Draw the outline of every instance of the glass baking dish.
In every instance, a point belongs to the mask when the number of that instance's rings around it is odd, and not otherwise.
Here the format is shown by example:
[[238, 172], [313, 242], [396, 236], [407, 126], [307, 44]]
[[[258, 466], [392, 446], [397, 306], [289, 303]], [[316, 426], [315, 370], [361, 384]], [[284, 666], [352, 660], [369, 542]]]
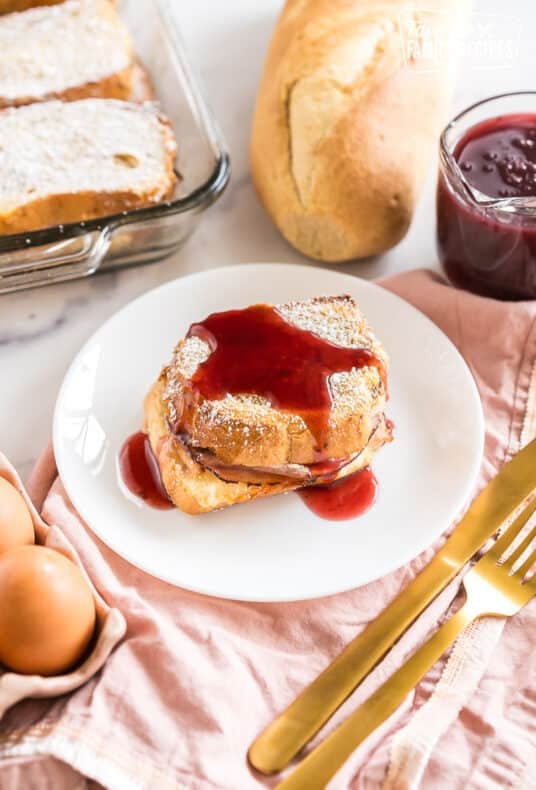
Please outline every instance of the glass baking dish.
[[0, 294], [86, 276], [98, 272], [157, 261], [176, 251], [195, 228], [203, 211], [216, 200], [226, 187], [230, 173], [229, 158], [219, 129], [201, 95], [186, 59], [174, 12], [168, 0], [120, 0], [120, 11], [131, 32], [137, 54], [150, 76], [159, 105], [172, 123], [178, 144], [176, 167], [178, 181], [172, 201], [84, 222], [55, 226], [27, 233], [0, 237]]

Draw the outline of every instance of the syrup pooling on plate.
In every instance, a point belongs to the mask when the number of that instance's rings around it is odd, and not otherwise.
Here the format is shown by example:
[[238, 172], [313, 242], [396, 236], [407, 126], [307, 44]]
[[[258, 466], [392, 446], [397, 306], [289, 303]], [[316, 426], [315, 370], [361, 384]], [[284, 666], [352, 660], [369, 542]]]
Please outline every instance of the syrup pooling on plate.
[[326, 440], [332, 403], [328, 378], [333, 374], [369, 366], [377, 368], [385, 384], [384, 366], [374, 353], [367, 348], [345, 347], [334, 344], [309, 331], [302, 329], [287, 321], [274, 307], [260, 304], [243, 309], [212, 314], [205, 321], [192, 325], [187, 337], [196, 337], [206, 342], [211, 351], [210, 357], [200, 364], [188, 383], [185, 406], [192, 405], [201, 399], [214, 400], [222, 399], [227, 395], [251, 394], [266, 398], [274, 408], [299, 415], [315, 437], [320, 459]]
[[349, 520], [363, 515], [374, 503], [376, 499], [378, 486], [377, 481], [371, 469], [367, 467], [349, 476], [326, 485], [308, 487], [299, 491], [299, 495], [309, 509], [318, 516], [327, 520]]
[[158, 463], [153, 453], [148, 436], [142, 432], [138, 432], [131, 435], [125, 442], [120, 450], [119, 459], [120, 473], [123, 481], [130, 492], [152, 507], [159, 509], [170, 509], [174, 507], [167, 494], [161, 479]]

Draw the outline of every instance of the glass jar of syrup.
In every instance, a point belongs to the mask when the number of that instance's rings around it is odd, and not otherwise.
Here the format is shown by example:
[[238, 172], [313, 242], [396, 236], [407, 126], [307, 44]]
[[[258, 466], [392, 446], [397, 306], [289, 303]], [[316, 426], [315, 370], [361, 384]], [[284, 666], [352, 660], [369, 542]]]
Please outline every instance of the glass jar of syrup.
[[486, 296], [510, 300], [536, 299], [536, 92], [521, 92], [502, 95], [479, 102], [457, 116], [445, 129], [440, 139], [440, 165], [437, 193], [437, 240], [440, 260], [449, 279], [454, 285]]

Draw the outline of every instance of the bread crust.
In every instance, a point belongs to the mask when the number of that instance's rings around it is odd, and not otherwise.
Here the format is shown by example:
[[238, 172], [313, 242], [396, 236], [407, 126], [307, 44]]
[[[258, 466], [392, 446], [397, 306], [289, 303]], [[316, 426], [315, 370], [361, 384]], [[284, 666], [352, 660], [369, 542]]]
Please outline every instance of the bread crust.
[[8, 235], [28, 232], [60, 224], [76, 223], [93, 219], [103, 218], [126, 211], [143, 208], [165, 200], [172, 196], [174, 188], [174, 177], [172, 167], [169, 172], [169, 186], [165, 192], [159, 187], [139, 193], [125, 191], [107, 192], [69, 192], [59, 195], [51, 195], [20, 206], [10, 213], [0, 217], [0, 235]]
[[124, 100], [129, 100], [133, 89], [134, 73], [134, 65], [130, 64], [124, 69], [99, 80], [71, 87], [64, 90], [46, 93], [35, 96], [27, 96], [8, 99], [0, 96], [0, 110], [12, 107], [19, 107], [39, 102], [44, 102], [52, 100], [73, 101], [88, 98], [102, 98]]
[[15, 12], [20, 12], [36, 6], [47, 6], [56, 5], [64, 0], [0, 0], [0, 15]]
[[171, 433], [167, 423], [165, 405], [163, 398], [163, 383], [160, 379], [152, 388], [146, 398], [144, 406], [144, 428], [148, 436], [160, 469], [163, 483], [170, 498], [176, 506], [184, 512], [194, 515], [206, 512], [247, 501], [260, 497], [278, 494], [296, 487], [292, 482], [272, 485], [252, 485], [244, 482], [232, 483], [226, 482], [217, 477], [213, 472], [197, 463], [179, 439]]
[[[418, 61], [404, 63], [399, 28], [399, 15], [408, 4], [403, 0], [376, 2], [338, 0], [287, 0], [270, 44], [255, 109], [250, 148], [252, 175], [260, 200], [285, 238], [307, 256], [326, 261], [339, 261], [379, 254], [396, 244], [407, 232], [426, 171], [427, 164], [446, 114], [450, 79], [444, 69], [420, 70]], [[428, 25], [444, 24], [446, 15], [433, 14], [426, 17]], [[464, 0], [449, 0], [449, 11], [457, 22], [454, 9], [462, 5]], [[434, 1], [424, 7], [444, 10]]]

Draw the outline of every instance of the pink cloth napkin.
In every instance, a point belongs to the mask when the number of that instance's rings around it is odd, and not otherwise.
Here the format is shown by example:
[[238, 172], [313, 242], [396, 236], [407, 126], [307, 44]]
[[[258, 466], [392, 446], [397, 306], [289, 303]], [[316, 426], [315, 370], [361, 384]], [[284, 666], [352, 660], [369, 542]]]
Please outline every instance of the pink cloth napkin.
[[[314, 601], [284, 604], [251, 604], [204, 597], [161, 583], [131, 566], [105, 547], [80, 520], [58, 479], [51, 451], [44, 453], [29, 484], [31, 493], [46, 520], [57, 523], [76, 547], [91, 578], [106, 600], [126, 614], [128, 634], [111, 656], [101, 673], [72, 695], [53, 701], [25, 701], [9, 711], [0, 724], [0, 787], [4, 790], [31, 788], [82, 788], [90, 779], [114, 790], [152, 790], [182, 787], [197, 790], [245, 790], [274, 785], [276, 780], [259, 777], [247, 767], [246, 750], [252, 739], [417, 573], [440, 545], [431, 548], [407, 566], [364, 588]], [[357, 750], [328, 786], [332, 788], [420, 787], [438, 789], [529, 787], [535, 753], [536, 699], [534, 688], [536, 610], [531, 604], [512, 621], [486, 620], [463, 634], [449, 656], [436, 665], [396, 714]], [[486, 450], [479, 485], [483, 485], [512, 453], [536, 434], [536, 302], [513, 304], [484, 299], [451, 289], [431, 272], [414, 271], [382, 282], [384, 286], [406, 298], [435, 321], [460, 349], [475, 376], [484, 405], [487, 429]], [[383, 680], [446, 613], [457, 591], [453, 583], [435, 602], [339, 712], [331, 727]]]

